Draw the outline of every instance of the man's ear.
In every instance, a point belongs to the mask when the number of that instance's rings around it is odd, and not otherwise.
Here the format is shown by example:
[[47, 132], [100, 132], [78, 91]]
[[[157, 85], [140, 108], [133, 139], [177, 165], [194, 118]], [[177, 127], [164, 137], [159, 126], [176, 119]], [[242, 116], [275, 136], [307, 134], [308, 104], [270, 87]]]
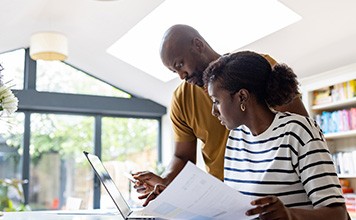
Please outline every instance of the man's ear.
[[196, 37], [193, 39], [193, 44], [195, 49], [199, 51], [201, 53], [203, 50], [205, 46], [204, 43], [200, 38]]

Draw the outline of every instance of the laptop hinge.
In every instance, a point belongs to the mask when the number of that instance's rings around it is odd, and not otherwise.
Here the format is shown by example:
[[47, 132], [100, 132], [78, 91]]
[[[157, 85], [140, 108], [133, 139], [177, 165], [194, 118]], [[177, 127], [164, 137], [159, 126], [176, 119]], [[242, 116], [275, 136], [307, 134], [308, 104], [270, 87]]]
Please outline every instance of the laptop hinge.
[[125, 218], [127, 220], [128, 220], [130, 215], [131, 215], [133, 211], [131, 210]]

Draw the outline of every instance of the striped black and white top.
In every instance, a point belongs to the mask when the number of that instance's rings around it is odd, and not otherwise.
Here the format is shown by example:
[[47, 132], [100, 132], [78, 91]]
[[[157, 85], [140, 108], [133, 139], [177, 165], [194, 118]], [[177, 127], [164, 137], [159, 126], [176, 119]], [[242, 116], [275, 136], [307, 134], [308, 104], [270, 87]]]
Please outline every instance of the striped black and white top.
[[244, 194], [248, 195], [261, 197], [269, 195], [275, 195], [288, 207], [309, 208], [326, 206], [335, 203], [344, 203], [344, 200], [333, 162], [323, 135], [320, 129], [312, 119], [295, 114], [278, 112], [270, 127], [266, 131], [254, 137], [246, 126], [241, 126], [231, 131], [227, 143], [224, 168], [224, 182]]

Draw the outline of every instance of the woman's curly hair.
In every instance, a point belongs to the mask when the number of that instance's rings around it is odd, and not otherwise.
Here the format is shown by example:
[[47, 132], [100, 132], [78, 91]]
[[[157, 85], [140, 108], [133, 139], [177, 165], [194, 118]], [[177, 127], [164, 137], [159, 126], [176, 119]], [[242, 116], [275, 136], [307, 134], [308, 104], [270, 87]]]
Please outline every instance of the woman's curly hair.
[[222, 88], [233, 94], [237, 92], [241, 89], [245, 89], [256, 96], [256, 99], [261, 103], [266, 103], [271, 107], [282, 105], [291, 102], [298, 93], [298, 82], [296, 76], [291, 68], [284, 64], [276, 64], [272, 68], [270, 64], [264, 57], [257, 53], [249, 51], [242, 51], [236, 53], [225, 55], [221, 57], [217, 60], [211, 63], [205, 71], [203, 79], [206, 87], [210, 83], [218, 80]]

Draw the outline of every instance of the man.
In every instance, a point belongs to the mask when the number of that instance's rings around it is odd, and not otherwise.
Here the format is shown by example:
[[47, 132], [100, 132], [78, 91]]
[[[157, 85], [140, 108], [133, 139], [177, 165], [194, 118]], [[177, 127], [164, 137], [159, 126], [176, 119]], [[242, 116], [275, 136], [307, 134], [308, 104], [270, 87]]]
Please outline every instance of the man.
[[[182, 169], [188, 160], [196, 164], [197, 149], [196, 146], [198, 138], [202, 141], [202, 152], [207, 171], [214, 176], [223, 181], [223, 166], [225, 146], [229, 131], [211, 114], [212, 102], [208, 95], [203, 88], [203, 71], [208, 67], [209, 63], [220, 57], [196, 30], [190, 26], [184, 25], [174, 25], [166, 31], [163, 37], [160, 49], [161, 60], [166, 67], [172, 71], [178, 74], [181, 79], [185, 81], [180, 84], [173, 94], [170, 116], [173, 124], [175, 142], [173, 158], [161, 177], [149, 172], [139, 172], [134, 174], [134, 178], [140, 180], [135, 187], [139, 193], [147, 193], [140, 198], [145, 198], [157, 183], [168, 185]], [[275, 108], [280, 111], [288, 111], [304, 115], [308, 114], [299, 96], [296, 93], [296, 98], [288, 105]], [[273, 65], [276, 62], [266, 54], [265, 58]]]

